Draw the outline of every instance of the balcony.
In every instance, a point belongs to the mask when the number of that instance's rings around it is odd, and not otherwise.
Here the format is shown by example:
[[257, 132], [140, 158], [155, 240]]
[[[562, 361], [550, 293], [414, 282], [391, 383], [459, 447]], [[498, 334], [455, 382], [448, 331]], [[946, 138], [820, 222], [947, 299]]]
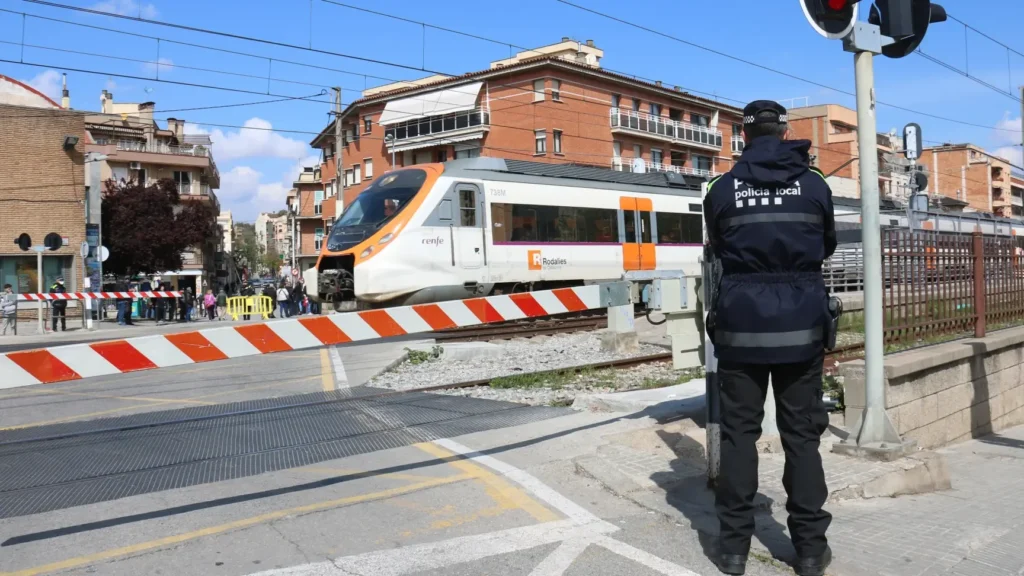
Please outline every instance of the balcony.
[[1013, 206], [1024, 207], [1024, 200], [1021, 196], [1015, 195], [1011, 195], [1011, 202]]
[[745, 147], [745, 143], [742, 137], [737, 135], [733, 135], [731, 139], [731, 149], [733, 155], [741, 155]]
[[645, 113], [617, 108], [610, 108], [610, 115], [611, 131], [615, 133], [638, 134], [673, 143], [697, 147], [709, 150], [718, 151], [722, 149], [722, 134], [720, 130], [714, 128], [670, 120], [666, 118]]
[[[155, 153], [201, 157], [210, 157], [210, 149], [204, 146], [194, 145], [178, 146], [174, 146], [158, 143], [154, 143], [150, 144], [145, 142], [126, 140], [118, 140], [112, 144], [115, 144], [118, 151]], [[97, 139], [97, 144], [110, 145], [111, 142], [101, 139]]]
[[[708, 178], [714, 177], [718, 175], [714, 170], [671, 165], [662, 163], [655, 163], [644, 160], [640, 160], [644, 166], [644, 172], [670, 172]], [[613, 157], [611, 161], [612, 170], [627, 172], [634, 172], [634, 164], [636, 160], [632, 158], [622, 157]]]
[[417, 119], [391, 125], [385, 128], [385, 138], [390, 137], [394, 138], [392, 147], [395, 152], [410, 150], [441, 144], [447, 144], [481, 138], [489, 129], [490, 114], [489, 109], [477, 108], [472, 110]]

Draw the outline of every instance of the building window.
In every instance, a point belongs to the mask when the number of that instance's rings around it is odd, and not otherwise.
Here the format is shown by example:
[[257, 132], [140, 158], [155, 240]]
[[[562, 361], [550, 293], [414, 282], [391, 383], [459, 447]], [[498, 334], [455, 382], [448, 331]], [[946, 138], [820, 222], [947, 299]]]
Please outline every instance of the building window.
[[553, 101], [560, 101], [560, 80], [552, 80], [552, 86], [551, 93]]
[[704, 170], [710, 172], [712, 169], [712, 158], [708, 156], [698, 155], [693, 155], [692, 158], [693, 168], [699, 170]]
[[322, 214], [322, 203], [324, 199], [325, 192], [322, 190], [316, 190], [314, 193], [314, 214], [318, 215]]
[[535, 154], [546, 154], [546, 132], [543, 130], [535, 131]]
[[661, 164], [663, 159], [663, 154], [661, 149], [651, 148], [651, 162], [655, 164]]
[[372, 179], [373, 175], [373, 166], [372, 159], [366, 158], [368, 159], [364, 159], [364, 179]]
[[354, 175], [352, 169], [345, 170], [345, 186], [352, 186], [354, 183]]
[[333, 158], [334, 154], [334, 144], [328, 146], [323, 149], [323, 152], [325, 160], [329, 160]]
[[314, 248], [316, 252], [320, 251], [322, 246], [322, 242], [324, 235], [324, 228], [315, 228], [314, 233]]
[[565, 206], [491, 203], [491, 211], [493, 242], [498, 243], [606, 243], [613, 244], [619, 242], [617, 209], [583, 208]]
[[672, 166], [683, 167], [685, 162], [685, 157], [683, 152], [675, 151], [670, 151], [670, 161]]
[[639, 99], [633, 97], [632, 102], [632, 110], [638, 112], [640, 109], [641, 103]]
[[553, 130], [553, 143], [554, 153], [558, 154], [562, 153], [562, 130]]
[[[0, 256], [0, 285], [11, 284], [14, 293], [36, 293], [38, 288], [37, 263], [35, 255], [31, 256]], [[75, 280], [70, 277], [71, 257], [43, 255], [43, 292], [47, 291], [55, 282], [57, 277], [63, 276], [67, 279], [66, 286], [70, 292], [75, 289]], [[23, 303], [18, 306], [36, 306], [33, 304]]]
[[636, 143], [633, 147], [634, 158], [642, 158], [642, 146]]
[[535, 80], [533, 83], [534, 101], [541, 101], [545, 100], [545, 82], [542, 78], [541, 80]]
[[732, 126], [732, 134], [735, 136], [741, 136], [742, 134], [742, 126], [741, 124], [733, 123]]
[[613, 94], [611, 98], [611, 104], [612, 108], [619, 108], [621, 103], [621, 95], [617, 94]]
[[673, 121], [682, 121], [682, 112], [676, 109], [670, 108], [669, 111], [669, 119]]
[[621, 157], [621, 142], [619, 141], [613, 141], [613, 155], [616, 159], [617, 158]]
[[661, 114], [661, 105], [651, 102], [649, 106], [650, 106], [650, 113], [652, 116], [659, 117]]
[[325, 184], [325, 197], [329, 198], [333, 197], [335, 193], [334, 186], [334, 182], [332, 181]]
[[474, 147], [473, 148], [461, 149], [463, 150], [456, 149], [454, 158], [457, 159], [475, 158], [480, 157], [480, 147]]
[[360, 184], [362, 177], [362, 172], [361, 167], [358, 163], [353, 166], [354, 184]]
[[438, 162], [442, 163], [447, 161], [447, 149], [441, 148], [443, 149], [438, 150], [437, 153], [437, 162]]
[[178, 189], [178, 193], [181, 195], [191, 195], [191, 172], [173, 171], [173, 177]]
[[325, 221], [325, 236], [329, 236], [333, 227], [334, 219], [333, 217], [328, 217]]
[[372, 116], [366, 116], [363, 118], [364, 126], [364, 134], [370, 134], [372, 130]]
[[705, 127], [709, 126], [710, 118], [707, 116], [694, 113], [691, 113], [690, 118], [691, 123], [695, 125]]

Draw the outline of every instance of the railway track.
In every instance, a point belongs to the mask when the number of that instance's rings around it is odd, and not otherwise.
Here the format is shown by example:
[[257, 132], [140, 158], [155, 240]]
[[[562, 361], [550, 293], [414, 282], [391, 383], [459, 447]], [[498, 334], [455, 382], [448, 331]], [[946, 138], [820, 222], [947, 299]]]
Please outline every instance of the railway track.
[[464, 342], [496, 339], [525, 338], [541, 335], [547, 335], [571, 332], [592, 330], [604, 327], [607, 321], [604, 315], [586, 316], [588, 317], [538, 320], [525, 322], [520, 321], [489, 326], [454, 329], [442, 331], [435, 334], [435, 339], [439, 342]]

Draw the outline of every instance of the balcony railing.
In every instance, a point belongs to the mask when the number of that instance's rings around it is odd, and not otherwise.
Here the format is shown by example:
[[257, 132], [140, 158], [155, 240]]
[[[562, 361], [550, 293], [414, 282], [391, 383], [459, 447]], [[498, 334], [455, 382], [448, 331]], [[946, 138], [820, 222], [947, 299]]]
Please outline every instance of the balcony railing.
[[[178, 155], [202, 157], [210, 157], [210, 150], [208, 147], [196, 145], [173, 146], [157, 143], [149, 144], [145, 142], [126, 140], [118, 140], [113, 144], [116, 144], [116, 149], [120, 151], [156, 153]], [[99, 144], [107, 145], [111, 144], [110, 140], [98, 139]]]
[[1019, 207], [1024, 206], [1024, 199], [1020, 196], [1016, 195], [1012, 195], [1011, 198], [1011, 202], [1013, 206], [1017, 206]]
[[731, 147], [732, 153], [737, 155], [742, 153], [745, 147], [745, 142], [741, 136], [735, 135], [731, 137]]
[[385, 129], [385, 138], [391, 135], [396, 143], [411, 139], [422, 138], [475, 128], [489, 127], [489, 109], [478, 108], [473, 110], [443, 115], [426, 117], [396, 124], [389, 126]]
[[[645, 160], [640, 160], [644, 166], [644, 172], [671, 172], [702, 177], [713, 177], [718, 175], [714, 170], [671, 165], [662, 163], [656, 163]], [[634, 172], [634, 167], [635, 159], [626, 157], [613, 157], [611, 163], [613, 170], [627, 172]]]
[[671, 120], [666, 118], [645, 113], [617, 108], [610, 108], [610, 120], [612, 129], [627, 130], [631, 132], [638, 132], [671, 142], [695, 145], [717, 150], [722, 148], [722, 134], [719, 129]]

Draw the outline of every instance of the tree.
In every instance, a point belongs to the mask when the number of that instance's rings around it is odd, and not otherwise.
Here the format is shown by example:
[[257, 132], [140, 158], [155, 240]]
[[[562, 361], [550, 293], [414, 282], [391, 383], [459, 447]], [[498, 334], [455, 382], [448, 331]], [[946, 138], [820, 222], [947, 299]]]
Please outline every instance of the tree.
[[173, 181], [166, 179], [149, 186], [134, 182], [107, 181], [102, 204], [102, 222], [104, 241], [110, 252], [110, 257], [104, 264], [104, 270], [119, 275], [133, 276], [139, 273], [148, 274], [168, 270], [179, 270], [182, 266], [182, 252], [192, 247], [201, 246], [220, 235], [216, 210], [205, 202], [182, 202]]
[[248, 270], [251, 276], [257, 275], [261, 268], [262, 250], [255, 237], [255, 228], [253, 224], [245, 223], [236, 223], [236, 235], [235, 246], [233, 250], [233, 255], [237, 263]]
[[270, 275], [276, 278], [278, 276], [278, 272], [282, 264], [282, 258], [280, 254], [274, 253], [265, 253], [262, 257], [262, 265], [264, 269], [268, 271]]

